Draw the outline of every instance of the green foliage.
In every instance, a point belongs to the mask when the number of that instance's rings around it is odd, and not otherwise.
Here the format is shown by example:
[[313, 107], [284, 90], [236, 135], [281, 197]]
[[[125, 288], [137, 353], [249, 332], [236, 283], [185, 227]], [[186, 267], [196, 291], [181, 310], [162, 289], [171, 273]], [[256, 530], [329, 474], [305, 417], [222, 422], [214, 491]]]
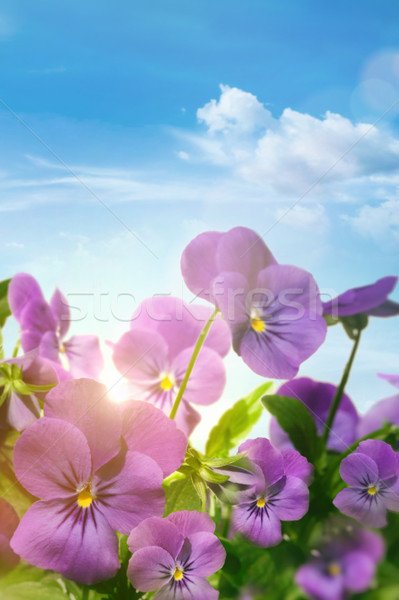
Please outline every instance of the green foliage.
[[14, 431], [0, 431], [0, 496], [10, 503], [14, 508], [20, 517], [22, 516], [33, 502], [36, 499], [28, 493], [21, 485], [15, 477], [12, 458], [14, 445], [20, 434]]
[[261, 397], [270, 392], [273, 385], [273, 382], [266, 382], [257, 388], [244, 398], [235, 403], [233, 407], [226, 412], [221, 418], [218, 423], [212, 430], [206, 445], [206, 455], [209, 457], [224, 457], [228, 456], [230, 451], [239, 445], [242, 440], [248, 436], [251, 430], [261, 416], [262, 412], [262, 406], [260, 402]]
[[351, 340], [355, 340], [359, 332], [365, 329], [368, 325], [368, 316], [363, 313], [359, 313], [359, 314], [346, 317], [342, 317], [339, 319], [343, 326], [346, 333]]
[[192, 480], [191, 476], [182, 475], [171, 480], [164, 482], [165, 496], [165, 508], [164, 517], [174, 512], [184, 510], [194, 510], [201, 511], [202, 507], [202, 503], [195, 486]]
[[275, 417], [282, 428], [288, 435], [297, 450], [311, 462], [314, 463], [319, 459], [322, 448], [321, 440], [317, 433], [315, 422], [311, 414], [302, 402], [296, 399], [285, 396], [273, 395], [262, 397], [262, 402], [266, 409]]
[[0, 328], [3, 328], [7, 319], [11, 314], [10, 308], [8, 302], [8, 289], [11, 278], [6, 280], [0, 281]]

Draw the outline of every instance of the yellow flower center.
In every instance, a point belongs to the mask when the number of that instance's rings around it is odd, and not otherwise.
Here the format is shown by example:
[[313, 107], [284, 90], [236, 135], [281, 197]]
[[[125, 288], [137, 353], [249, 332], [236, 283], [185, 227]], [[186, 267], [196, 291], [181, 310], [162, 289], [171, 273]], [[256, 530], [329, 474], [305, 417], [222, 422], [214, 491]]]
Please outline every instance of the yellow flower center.
[[259, 498], [257, 501], [257, 507], [262, 508], [266, 505], [266, 500], [263, 498]]
[[169, 375], [166, 375], [161, 379], [160, 386], [163, 390], [168, 391], [172, 389], [174, 387], [175, 383], [173, 376]]
[[328, 573], [332, 576], [337, 576], [341, 574], [341, 566], [337, 563], [331, 563], [328, 568]]
[[254, 330], [258, 333], [261, 333], [265, 331], [266, 327], [265, 322], [261, 319], [257, 317], [251, 319], [251, 325]]
[[372, 496], [374, 496], [377, 492], [378, 490], [376, 485], [373, 485], [368, 488], [368, 494]]
[[177, 567], [176, 566], [173, 576], [176, 581], [179, 581], [183, 579], [184, 572]]
[[84, 508], [88, 508], [91, 504], [94, 498], [91, 489], [90, 485], [88, 485], [82, 490], [78, 493], [78, 497], [77, 502], [80, 507]]

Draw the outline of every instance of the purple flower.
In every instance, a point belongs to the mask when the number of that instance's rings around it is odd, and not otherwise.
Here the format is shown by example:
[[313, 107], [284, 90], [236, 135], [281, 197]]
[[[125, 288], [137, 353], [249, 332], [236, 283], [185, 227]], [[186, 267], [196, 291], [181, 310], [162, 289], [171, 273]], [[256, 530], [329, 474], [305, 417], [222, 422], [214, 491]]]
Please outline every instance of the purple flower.
[[276, 545], [282, 541], [281, 521], [299, 520], [305, 515], [308, 509], [309, 501], [308, 485], [312, 472], [312, 467], [309, 462], [296, 451], [289, 449], [281, 452], [272, 446], [268, 439], [258, 438], [246, 442], [239, 447], [239, 452], [244, 453], [257, 469], [257, 482], [246, 494], [245, 500], [233, 508], [232, 519], [232, 530], [241, 534], [260, 547], [268, 547]]
[[[314, 418], [317, 430], [321, 434], [328, 416], [329, 410], [337, 388], [329, 383], [315, 381], [309, 378], [304, 377], [295, 379], [282, 385], [278, 390], [277, 394], [298, 399], [306, 406]], [[356, 409], [349, 397], [344, 393], [328, 439], [328, 447], [334, 451], [342, 452], [357, 439], [357, 426], [359, 419]], [[276, 419], [272, 416], [269, 430], [271, 442], [279, 448], [293, 447], [289, 437], [279, 425]]]
[[322, 307], [316, 282], [309, 273], [296, 267], [278, 264], [264, 243], [254, 231], [239, 226], [224, 234], [215, 232], [203, 233], [192, 241], [183, 252], [181, 264], [183, 276], [190, 290], [215, 303], [222, 312], [232, 331], [234, 349], [254, 372], [267, 377], [288, 379], [294, 377], [301, 363], [314, 353], [324, 340], [326, 333], [326, 324], [322, 316]]
[[57, 374], [50, 361], [37, 356], [37, 351], [32, 351], [19, 358], [10, 359], [0, 362], [0, 429], [9, 427], [21, 432], [34, 422], [40, 415], [40, 406], [37, 398], [44, 399], [46, 393], [35, 390], [37, 386], [55, 386], [58, 382]]
[[384, 554], [384, 544], [380, 535], [370, 531], [351, 527], [323, 545], [317, 557], [307, 564], [303, 565], [297, 572], [295, 580], [298, 585], [312, 598], [316, 600], [344, 600], [348, 597], [347, 593], [356, 593], [366, 591], [369, 587], [375, 573], [376, 565], [382, 558]]
[[[399, 394], [397, 394], [381, 400], [373, 405], [360, 420], [358, 427], [358, 438], [362, 438], [379, 429], [387, 423], [399, 426]], [[379, 377], [387, 381], [399, 389], [399, 375], [378, 374]]]
[[[64, 340], [71, 322], [69, 307], [66, 299], [60, 291], [56, 289], [48, 305], [37, 282], [31, 275], [20, 273], [13, 277], [9, 285], [8, 298], [11, 311], [21, 327], [21, 345], [25, 352], [38, 348], [39, 354], [53, 362], [57, 369], [60, 379], [86, 376], [97, 377], [103, 367], [103, 361], [99, 345], [98, 337], [93, 335], [83, 335], [73, 336], [68, 340]], [[69, 365], [70, 375], [62, 365], [61, 357], [64, 353], [67, 358]]]
[[399, 467], [398, 454], [385, 442], [378, 440], [368, 440], [360, 443], [356, 451], [342, 460], [340, 468], [340, 473], [343, 480], [351, 486], [342, 490], [335, 498], [333, 503], [342, 513], [355, 519], [365, 525], [373, 527], [382, 527], [386, 525], [386, 514], [387, 510], [399, 512], [399, 490], [398, 471]]
[[10, 540], [19, 522], [19, 518], [12, 506], [2, 498], [0, 498], [0, 575], [3, 575], [16, 566], [19, 562], [19, 558], [12, 550], [10, 546]]
[[[14, 465], [16, 476], [29, 492], [41, 499], [33, 504], [22, 519], [11, 541], [11, 548], [26, 561], [41, 568], [55, 570], [67, 577], [88, 585], [114, 576], [120, 566], [118, 558], [118, 541], [115, 531], [127, 534], [145, 518], [163, 515], [164, 495], [161, 485], [164, 477], [163, 468], [169, 472], [178, 466], [177, 456], [168, 457], [168, 450], [175, 444], [179, 448], [181, 462], [184, 457], [184, 448], [181, 443], [182, 434], [173, 423], [166, 425], [168, 419], [159, 411], [158, 420], [152, 420], [152, 407], [145, 405], [150, 410], [146, 418], [142, 412], [139, 416], [141, 437], [145, 443], [138, 438], [132, 451], [121, 446], [122, 423], [118, 412], [107, 399], [105, 386], [91, 380], [85, 379], [64, 382], [52, 390], [47, 398], [44, 416], [28, 428], [17, 441], [14, 451]], [[165, 449], [163, 441], [167, 435], [169, 441]], [[154, 456], [160, 456], [160, 463], [156, 462]]]
[[[185, 305], [179, 298], [159, 297], [144, 301], [133, 318], [131, 330], [123, 335], [114, 347], [113, 359], [117, 368], [129, 381], [129, 391], [134, 398], [150, 402], [169, 414], [186, 371], [197, 339], [204, 325], [211, 315], [211, 311], [206, 307]], [[225, 369], [222, 359], [230, 347], [230, 334], [227, 326], [218, 316], [200, 352], [187, 386], [182, 403], [177, 414], [177, 424], [188, 436], [200, 420], [200, 415], [192, 408], [191, 403], [206, 405], [213, 403], [219, 399], [225, 386]]]
[[137, 591], [148, 592], [157, 590], [153, 600], [188, 600], [192, 599], [217, 600], [219, 593], [210, 585], [206, 579], [221, 568], [225, 562], [226, 554], [224, 548], [214, 533], [215, 525], [209, 515], [193, 511], [183, 511], [174, 513], [163, 519], [155, 517], [144, 521], [129, 535], [128, 543], [133, 555], [128, 566], [128, 577]]
[[396, 276], [388, 276], [378, 280], [374, 284], [350, 289], [330, 301], [323, 303], [323, 311], [325, 315], [336, 317], [342, 317], [349, 316], [361, 313], [365, 313], [371, 316], [384, 317], [394, 316], [399, 314], [399, 304], [388, 299], [389, 294], [393, 291], [398, 279]]

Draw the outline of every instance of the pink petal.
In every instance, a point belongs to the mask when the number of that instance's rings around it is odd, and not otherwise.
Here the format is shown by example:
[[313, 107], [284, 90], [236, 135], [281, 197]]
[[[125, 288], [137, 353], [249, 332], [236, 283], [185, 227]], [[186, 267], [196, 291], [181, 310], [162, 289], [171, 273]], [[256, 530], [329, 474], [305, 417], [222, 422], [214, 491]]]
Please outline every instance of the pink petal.
[[166, 517], [166, 521], [173, 523], [184, 537], [191, 536], [193, 534], [201, 532], [213, 533], [215, 530], [215, 524], [211, 517], [206, 513], [202, 513], [195, 511], [188, 511], [186, 510], [172, 513]]
[[57, 498], [67, 498], [76, 493], [78, 485], [90, 479], [91, 473], [91, 459], [89, 446], [83, 434], [75, 427], [65, 421], [43, 417], [32, 424], [20, 437], [17, 441], [14, 448], [14, 467], [16, 476], [25, 488], [33, 495], [46, 500]]
[[153, 546], [141, 548], [141, 549], [134, 553], [129, 563], [128, 570], [128, 577], [135, 589], [142, 592], [148, 592], [156, 590], [165, 585], [171, 578], [175, 566], [175, 562], [172, 556], [167, 551], [160, 547]]
[[69, 328], [70, 322], [70, 312], [68, 303], [65, 297], [57, 287], [50, 301], [50, 306], [54, 316], [58, 322], [58, 332], [61, 339], [65, 336]]
[[220, 569], [224, 564], [226, 557], [226, 553], [219, 539], [212, 533], [202, 531], [197, 533], [190, 534], [189, 541], [192, 549], [189, 557], [189, 561], [196, 576], [203, 577], [208, 577]]
[[[224, 364], [220, 356], [213, 350], [209, 348], [203, 347], [200, 352], [189, 380], [184, 394], [184, 398], [187, 402], [191, 402], [202, 405], [208, 405], [217, 401], [222, 395], [226, 382], [226, 374]], [[172, 372], [176, 374], [176, 379], [181, 382], [187, 369], [194, 348], [187, 348], [176, 357], [171, 367]]]
[[36, 280], [31, 275], [23, 273], [17, 273], [12, 279], [9, 285], [8, 292], [8, 300], [12, 313], [18, 322], [22, 311], [28, 303], [35, 299], [45, 301], [40, 287]]
[[59, 572], [66, 577], [80, 583], [90, 585], [113, 577], [120, 568], [118, 556], [118, 541], [117, 537], [100, 511], [96, 509], [82, 509], [77, 506], [72, 510], [70, 503], [57, 500], [36, 502], [29, 509], [22, 519], [11, 541], [11, 546], [16, 553], [29, 563], [40, 568], [54, 570]]
[[83, 433], [87, 440], [91, 451], [94, 472], [118, 453], [121, 446], [122, 422], [120, 414], [116, 405], [112, 403], [107, 394], [107, 388], [102, 384], [90, 379], [77, 379], [62, 382], [47, 394], [44, 410], [44, 416], [63, 420], [71, 423]]
[[72, 337], [64, 343], [65, 352], [69, 362], [69, 368], [73, 377], [88, 377], [97, 378], [103, 368], [104, 363], [100, 348], [98, 336], [93, 335], [77, 335]]
[[137, 380], [145, 385], [150, 385], [159, 380], [160, 374], [168, 369], [169, 364], [168, 353], [168, 347], [162, 336], [158, 332], [144, 329], [135, 329], [124, 334], [114, 347], [113, 359], [116, 367], [125, 378], [132, 380]]
[[162, 548], [170, 554], [175, 559], [178, 555], [182, 547], [184, 540], [184, 535], [174, 523], [168, 518], [164, 519], [155, 517], [142, 521], [131, 533], [128, 539], [128, 544], [131, 551], [134, 554], [142, 548], [149, 546], [158, 546]]
[[169, 475], [181, 466], [184, 460], [187, 444], [187, 440], [184, 434], [176, 427], [176, 423], [170, 419], [159, 409], [147, 403], [138, 401], [131, 401], [125, 413], [124, 430], [124, 436], [129, 450], [139, 452], [148, 455], [158, 463], [162, 470], [165, 477]]
[[165, 495], [162, 487], [163, 475], [161, 470], [157, 463], [148, 456], [135, 452], [127, 452], [125, 456], [117, 457], [98, 471], [94, 479], [94, 485], [97, 491], [99, 504], [102, 512], [113, 529], [126, 535], [144, 519], [155, 516], [161, 517], [164, 511]]

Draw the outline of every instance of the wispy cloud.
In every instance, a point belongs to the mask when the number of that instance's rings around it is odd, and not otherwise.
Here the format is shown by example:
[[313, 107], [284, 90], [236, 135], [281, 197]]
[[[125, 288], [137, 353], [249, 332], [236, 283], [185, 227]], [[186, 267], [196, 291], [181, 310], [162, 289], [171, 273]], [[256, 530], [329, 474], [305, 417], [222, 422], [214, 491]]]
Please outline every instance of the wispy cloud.
[[43, 75], [60, 74], [66, 72], [66, 68], [63, 66], [57, 66], [53, 67], [49, 67], [37, 69], [30, 69], [28, 73], [38, 75]]

